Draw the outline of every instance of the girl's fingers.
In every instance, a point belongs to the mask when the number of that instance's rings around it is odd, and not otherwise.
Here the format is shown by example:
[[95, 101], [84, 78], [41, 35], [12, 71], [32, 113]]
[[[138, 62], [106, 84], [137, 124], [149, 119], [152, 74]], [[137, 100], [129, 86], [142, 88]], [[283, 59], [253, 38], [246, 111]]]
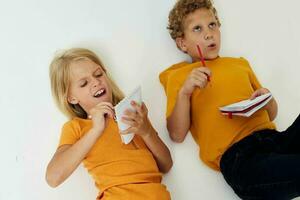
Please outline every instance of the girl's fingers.
[[130, 126], [130, 127], [137, 126], [137, 122], [132, 118], [124, 116], [123, 116], [121, 120], [122, 122]]
[[97, 107], [107, 106], [110, 107], [113, 111], [114, 109], [113, 105], [109, 102], [101, 102], [94, 107]]
[[142, 102], [141, 111], [142, 109], [143, 113], [148, 114], [148, 110], [144, 102]]
[[91, 119], [93, 115], [96, 115], [97, 113], [101, 113], [109, 115], [112, 118], [116, 117], [115, 116], [114, 110], [113, 110], [112, 106], [111, 106], [108, 104], [99, 104], [92, 109], [91, 110], [89, 116], [88, 114], [88, 118], [90, 118]]
[[138, 105], [135, 101], [132, 101], [131, 104], [136, 111], [137, 114], [141, 116], [143, 116], [144, 113], [143, 112], [142, 106], [143, 104], [142, 102], [142, 105]]
[[123, 115], [134, 119], [135, 117], [136, 119], [137, 113], [138, 112], [136, 112], [128, 109], [124, 111]]
[[136, 132], [136, 128], [132, 127], [129, 128], [125, 130], [120, 132], [120, 134], [125, 135], [131, 133], [135, 133]]

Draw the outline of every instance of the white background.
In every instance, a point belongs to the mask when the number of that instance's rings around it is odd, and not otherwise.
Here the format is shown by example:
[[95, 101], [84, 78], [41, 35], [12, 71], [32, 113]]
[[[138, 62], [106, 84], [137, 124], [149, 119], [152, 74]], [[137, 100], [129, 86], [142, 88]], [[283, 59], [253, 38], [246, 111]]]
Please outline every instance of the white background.
[[[56, 108], [52, 100], [48, 75], [49, 64], [56, 50], [74, 47], [84, 47], [92, 49], [102, 58], [109, 71], [126, 94], [138, 85], [142, 85], [143, 97], [150, 111], [150, 117], [161, 137], [170, 148], [174, 162], [173, 169], [163, 178], [174, 200], [217, 199], [238, 199], [223, 179], [221, 174], [206, 167], [198, 158], [198, 148], [190, 136], [181, 144], [172, 143], [167, 135], [164, 116], [166, 103], [164, 91], [158, 80], [158, 73], [173, 63], [188, 59], [176, 47], [166, 30], [168, 13], [176, 0], [117, 0], [113, 1], [95, 0], [57, 0], [41, 1], [37, 0], [1, 1], [0, 12], [0, 47], [1, 127], [0, 154], [1, 158], [0, 173], [0, 200], [35, 200], [70, 199], [74, 200], [95, 199], [97, 191], [92, 180], [82, 166], [66, 181], [59, 188], [51, 189], [44, 180], [46, 167], [57, 146], [61, 126], [67, 120]], [[254, 70], [264, 86], [272, 91], [279, 104], [279, 113], [276, 122], [280, 131], [290, 125], [300, 112], [300, 96], [299, 92], [300, 80], [300, 72], [298, 60], [300, 56], [300, 42], [299, 13], [300, 1], [296, 0], [281, 1], [277, 0], [214, 0], [222, 23], [222, 43], [221, 56], [242, 56], [249, 60]]]

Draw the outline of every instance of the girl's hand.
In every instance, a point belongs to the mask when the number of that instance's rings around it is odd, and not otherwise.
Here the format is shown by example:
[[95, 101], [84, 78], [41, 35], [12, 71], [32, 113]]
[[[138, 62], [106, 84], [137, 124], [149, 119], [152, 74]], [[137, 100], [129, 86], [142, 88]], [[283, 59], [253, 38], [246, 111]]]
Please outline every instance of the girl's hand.
[[127, 129], [126, 130], [121, 132], [121, 134], [135, 133], [135, 134], [139, 135], [143, 138], [150, 136], [153, 132], [155, 132], [153, 128], [149, 119], [148, 118], [148, 111], [144, 103], [141, 104], [143, 105], [139, 105], [134, 101], [131, 102], [132, 107], [137, 111], [135, 112], [131, 110], [127, 110], [125, 111], [123, 116], [122, 117], [122, 122], [123, 122], [131, 127]]
[[185, 81], [181, 89], [182, 89], [183, 94], [190, 96], [193, 92], [196, 87], [202, 88], [201, 89], [206, 87], [208, 81], [208, 77], [212, 76], [211, 75], [211, 72], [209, 68], [205, 67], [200, 67], [193, 69], [192, 72], [191, 72], [188, 77]]
[[102, 102], [98, 104], [90, 110], [88, 118], [92, 119], [93, 123], [93, 128], [97, 130], [101, 133], [104, 129], [106, 125], [105, 122], [107, 117], [115, 118], [115, 116], [114, 109], [112, 104], [108, 102]]
[[255, 91], [254, 92], [251, 96], [250, 99], [252, 100], [259, 96], [263, 95], [270, 92], [267, 88], [261, 88], [259, 89], [258, 89]]

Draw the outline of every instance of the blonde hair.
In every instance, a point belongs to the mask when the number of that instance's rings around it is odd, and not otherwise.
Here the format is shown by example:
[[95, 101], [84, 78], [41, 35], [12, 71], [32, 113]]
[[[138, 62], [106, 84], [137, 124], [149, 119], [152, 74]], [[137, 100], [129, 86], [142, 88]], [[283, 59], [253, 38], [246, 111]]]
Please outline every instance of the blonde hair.
[[55, 102], [61, 112], [71, 119], [75, 117], [87, 118], [87, 114], [84, 110], [79, 104], [73, 105], [68, 102], [68, 95], [70, 83], [70, 67], [71, 63], [83, 59], [88, 59], [99, 65], [103, 70], [106, 74], [108, 78], [108, 83], [112, 90], [113, 105], [115, 105], [119, 102], [125, 97], [123, 93], [108, 74], [103, 64], [97, 55], [93, 52], [87, 49], [83, 48], [72, 48], [62, 52], [55, 56], [50, 65], [50, 69], [49, 73], [50, 77], [52, 94]]
[[187, 15], [197, 10], [203, 8], [211, 9], [216, 18], [218, 25], [220, 26], [221, 24], [218, 17], [217, 12], [213, 4], [212, 0], [178, 0], [177, 2], [169, 14], [169, 21], [167, 29], [169, 30], [170, 35], [174, 40], [179, 37], [183, 37], [184, 33], [183, 22]]

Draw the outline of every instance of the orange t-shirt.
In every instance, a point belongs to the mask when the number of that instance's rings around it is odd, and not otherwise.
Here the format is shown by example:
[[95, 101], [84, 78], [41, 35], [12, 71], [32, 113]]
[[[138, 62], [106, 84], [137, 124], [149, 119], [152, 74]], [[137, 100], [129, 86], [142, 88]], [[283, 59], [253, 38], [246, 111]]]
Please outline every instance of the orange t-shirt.
[[[222, 155], [230, 146], [253, 132], [264, 129], [275, 129], [275, 125], [270, 120], [267, 111], [263, 109], [259, 110], [250, 117], [239, 117], [235, 116], [231, 119], [224, 115], [219, 111], [219, 107], [247, 99], [251, 96], [253, 92], [262, 87], [257, 79], [248, 62], [242, 58], [222, 58], [220, 57], [206, 62], [207, 66], [212, 72], [211, 80], [204, 89], [196, 88], [191, 96], [191, 123], [190, 130], [194, 139], [200, 147], [200, 158], [210, 167], [219, 171], [219, 163]], [[167, 98], [167, 107], [166, 116], [168, 117], [172, 112], [176, 102], [178, 92], [191, 71], [195, 68], [202, 66], [199, 62], [193, 63], [182, 62], [172, 66], [164, 71], [160, 75], [160, 81], [164, 87]]]
[[[115, 199], [119, 200], [124, 199], [144, 199], [155, 200], [157, 196], [161, 197], [162, 196], [164, 200], [170, 199], [169, 194], [165, 186], [161, 184], [162, 174], [160, 173], [155, 160], [141, 138], [137, 134], [131, 143], [126, 145], [122, 143], [116, 121], [109, 119], [107, 126], [99, 138], [83, 161], [84, 166], [95, 181], [96, 185], [100, 192], [98, 198], [101, 199]], [[74, 144], [90, 130], [92, 126], [92, 121], [87, 119], [75, 118], [63, 125], [61, 137], [59, 145]]]

